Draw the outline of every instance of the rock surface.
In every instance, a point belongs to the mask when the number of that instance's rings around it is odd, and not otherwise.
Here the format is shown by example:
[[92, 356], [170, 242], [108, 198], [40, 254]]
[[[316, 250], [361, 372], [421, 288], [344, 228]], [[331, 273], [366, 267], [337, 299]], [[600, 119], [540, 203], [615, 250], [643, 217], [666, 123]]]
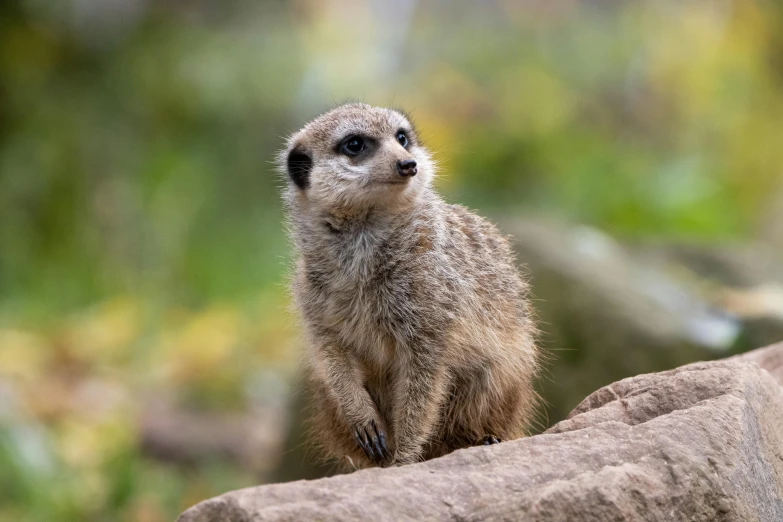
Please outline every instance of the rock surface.
[[539, 344], [550, 355], [546, 371], [551, 378], [540, 380], [541, 394], [548, 402], [545, 427], [563, 419], [588, 393], [628, 376], [671, 369], [695, 361], [721, 358], [783, 340], [783, 250], [762, 244], [700, 245], [667, 241], [630, 242], [621, 240], [599, 229], [544, 220], [515, 217], [499, 221], [531, 278], [534, 303], [542, 332]]
[[264, 486], [234, 491], [196, 505], [181, 515], [179, 522], [252, 522], [266, 520], [501, 520], [594, 521], [783, 521], [783, 343], [729, 359], [688, 365], [673, 370], [628, 378], [603, 388], [588, 396], [566, 419], [540, 435], [492, 446], [461, 450], [440, 459], [393, 469], [373, 469], [325, 479]]

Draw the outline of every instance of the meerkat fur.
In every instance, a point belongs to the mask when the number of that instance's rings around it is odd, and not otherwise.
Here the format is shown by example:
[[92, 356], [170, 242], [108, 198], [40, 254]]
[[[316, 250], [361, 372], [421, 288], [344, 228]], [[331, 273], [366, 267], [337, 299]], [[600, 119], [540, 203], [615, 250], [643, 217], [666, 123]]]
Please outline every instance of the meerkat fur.
[[342, 105], [314, 119], [290, 137], [278, 161], [287, 181], [283, 196], [296, 259], [292, 282], [295, 306], [301, 318], [308, 352], [304, 363], [304, 379], [312, 400], [311, 434], [324, 457], [355, 467], [402, 465], [436, 457], [459, 448], [524, 436], [538, 401], [532, 384], [539, 364], [528, 285], [515, 268], [515, 260], [508, 243], [493, 225], [462, 207], [444, 202], [431, 186], [436, 167], [407, 116], [399, 111], [355, 103]]

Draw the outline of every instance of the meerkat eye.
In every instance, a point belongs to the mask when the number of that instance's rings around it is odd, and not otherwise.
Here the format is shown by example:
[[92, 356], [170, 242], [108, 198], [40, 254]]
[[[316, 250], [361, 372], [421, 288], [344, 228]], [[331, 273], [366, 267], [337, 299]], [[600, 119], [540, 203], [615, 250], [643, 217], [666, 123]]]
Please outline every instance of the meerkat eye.
[[356, 156], [360, 153], [365, 149], [365, 144], [364, 140], [360, 137], [356, 136], [351, 136], [345, 140], [341, 148], [342, 153], [346, 155], [351, 157]]
[[404, 131], [401, 130], [397, 132], [396, 137], [397, 141], [405, 148], [407, 149], [409, 142], [408, 138]]

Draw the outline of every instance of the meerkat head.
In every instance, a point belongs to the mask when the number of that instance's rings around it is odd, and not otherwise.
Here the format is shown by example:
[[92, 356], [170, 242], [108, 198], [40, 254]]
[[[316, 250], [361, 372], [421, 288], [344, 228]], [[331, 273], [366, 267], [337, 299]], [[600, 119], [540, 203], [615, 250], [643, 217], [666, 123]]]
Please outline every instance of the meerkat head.
[[280, 166], [287, 176], [289, 187], [287, 194], [290, 202], [298, 202], [309, 207], [326, 211], [349, 212], [383, 207], [393, 210], [414, 202], [430, 185], [434, 172], [434, 165], [427, 150], [422, 147], [413, 125], [405, 115], [398, 111], [356, 103], [340, 106], [316, 118], [290, 137], [279, 159]]

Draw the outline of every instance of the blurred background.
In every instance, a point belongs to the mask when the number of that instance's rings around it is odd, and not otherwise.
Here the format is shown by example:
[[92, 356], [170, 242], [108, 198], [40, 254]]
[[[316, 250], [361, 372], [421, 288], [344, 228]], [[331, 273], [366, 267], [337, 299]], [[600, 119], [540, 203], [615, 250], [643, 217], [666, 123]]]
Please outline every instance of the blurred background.
[[512, 235], [519, 258], [531, 274], [548, 362], [539, 387], [546, 402], [536, 432], [563, 418], [587, 393], [623, 377], [735, 353], [783, 339], [783, 9], [770, 1], [439, 1], [61, 0], [6, 0], [0, 3], [0, 520], [31, 521], [123, 520], [151, 522], [173, 520], [186, 506], [229, 489], [330, 473], [312, 464], [303, 442], [296, 370], [302, 352], [285, 285], [290, 256], [282, 224], [280, 185], [271, 163], [286, 134], [346, 98], [407, 109], [442, 167], [437, 185], [447, 200], [472, 206]]

